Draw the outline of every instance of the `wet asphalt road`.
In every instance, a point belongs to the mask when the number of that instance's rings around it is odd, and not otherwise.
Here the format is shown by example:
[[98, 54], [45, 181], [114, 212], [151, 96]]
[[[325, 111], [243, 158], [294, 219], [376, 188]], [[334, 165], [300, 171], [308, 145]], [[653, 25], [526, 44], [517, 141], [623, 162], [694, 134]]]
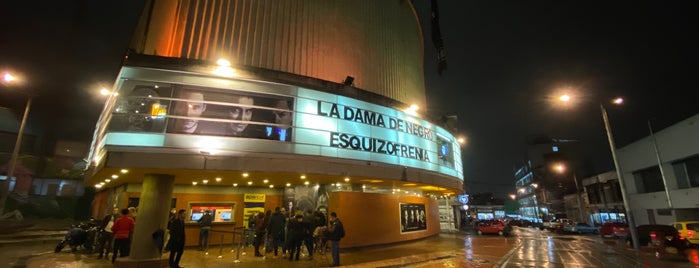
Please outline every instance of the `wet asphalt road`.
[[[363, 248], [342, 250], [341, 262], [344, 267], [488, 267], [659, 267], [667, 268], [686, 267], [699, 267], [699, 259], [696, 249], [688, 250], [686, 257], [658, 256], [648, 249], [636, 250], [629, 249], [622, 242], [612, 239], [603, 239], [595, 235], [578, 235], [556, 234], [531, 228], [515, 228], [512, 237], [502, 237], [495, 235], [477, 235], [472, 232], [443, 233], [437, 236], [412, 242]], [[281, 257], [256, 258], [252, 256], [252, 248], [245, 247], [239, 252], [230, 247], [218, 248], [214, 246], [207, 253], [188, 248], [180, 265], [185, 267], [328, 267], [330, 254], [323, 255], [316, 254], [313, 259], [304, 258], [297, 262], [291, 262]], [[88, 267], [92, 268], [113, 267], [108, 261], [96, 259], [94, 254], [71, 253], [67, 249], [57, 254], [52, 253], [53, 244], [37, 244], [0, 248], [0, 267]]]

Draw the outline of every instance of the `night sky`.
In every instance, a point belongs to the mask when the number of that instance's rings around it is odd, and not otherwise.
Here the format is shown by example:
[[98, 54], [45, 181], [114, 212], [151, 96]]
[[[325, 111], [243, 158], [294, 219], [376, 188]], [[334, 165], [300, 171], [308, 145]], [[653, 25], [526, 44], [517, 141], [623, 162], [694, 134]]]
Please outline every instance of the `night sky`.
[[[690, 32], [690, 25], [697, 24], [696, 16], [690, 18], [690, 1], [447, 1], [438, 1], [441, 31], [446, 51], [447, 69], [439, 76], [431, 37], [430, 0], [413, 0], [423, 25], [425, 37], [425, 70], [428, 101], [427, 113], [433, 116], [458, 115], [459, 133], [468, 137], [468, 144], [463, 147], [465, 180], [470, 192], [491, 192], [503, 199], [514, 187], [514, 166], [525, 160], [527, 138], [538, 135], [578, 140], [586, 163], [577, 176], [582, 177], [610, 171], [613, 167], [599, 109], [599, 103], [621, 95], [627, 100], [623, 107], [607, 106], [617, 145], [621, 147], [648, 135], [647, 121], [651, 120], [656, 131], [699, 112], [696, 94], [697, 49], [699, 45]], [[11, 69], [24, 73], [29, 80], [22, 90], [30, 89], [36, 96], [30, 119], [58, 137], [71, 140], [90, 141], [103, 100], [96, 92], [102, 86], [112, 87], [144, 1], [81, 1], [9, 1], [0, 7], [0, 69]], [[556, 109], [547, 99], [562, 87], [572, 89], [585, 98], [576, 108]], [[26, 97], [1, 86], [0, 106], [22, 110]]]

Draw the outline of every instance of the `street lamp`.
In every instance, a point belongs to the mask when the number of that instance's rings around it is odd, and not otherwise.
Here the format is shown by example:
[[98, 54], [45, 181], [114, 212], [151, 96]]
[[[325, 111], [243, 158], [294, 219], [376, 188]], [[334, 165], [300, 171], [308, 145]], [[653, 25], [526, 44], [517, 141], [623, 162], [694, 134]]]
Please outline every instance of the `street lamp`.
[[[585, 220], [582, 208], [583, 204], [581, 197], [575, 170], [573, 170], [572, 173], [575, 185], [576, 190], [576, 194], [578, 203], [578, 207], [580, 220]], [[559, 173], [563, 174], [565, 171], [565, 167], [563, 164], [559, 164], [555, 166], [555, 168]]]
[[[600, 103], [600, 107], [609, 144], [618, 180], [620, 185], [624, 208], [626, 213], [626, 219], [628, 224], [633, 247], [638, 250], [639, 245], [635, 223], [629, 203], [626, 191], [625, 183], [622, 177], [620, 168], [616, 154], [616, 150], [611, 128], [606, 110], [603, 104]], [[566, 103], [572, 100], [572, 96], [565, 94], [560, 96], [559, 101]], [[621, 105], [625, 101], [620, 96], [612, 100], [612, 103], [616, 105]]]
[[[7, 175], [7, 179], [1, 182], [0, 183], [0, 216], [5, 212], [5, 206], [7, 198], [9, 194], [9, 181], [13, 178], [20, 148], [24, 129], [26, 124], [27, 117], [31, 107], [32, 99], [32, 94], [27, 94], [28, 97], [23, 116], [17, 136], [15, 145], [12, 153], [10, 162], [8, 168]], [[5, 84], [12, 84], [18, 82], [18, 78], [10, 73], [6, 72], [2, 76], [2, 82]]]
[[[628, 199], [626, 192], [625, 184], [621, 174], [620, 168], [616, 154], [615, 145], [611, 128], [606, 110], [602, 104], [600, 104], [600, 107], [611, 152], [621, 190], [622, 197], [624, 208], [626, 212], [626, 216], [632, 241], [632, 244], [635, 249], [639, 249], [639, 243], [637, 235], [636, 230], [635, 222], [631, 211]], [[619, 104], [623, 102], [623, 99], [618, 98], [613, 102]]]

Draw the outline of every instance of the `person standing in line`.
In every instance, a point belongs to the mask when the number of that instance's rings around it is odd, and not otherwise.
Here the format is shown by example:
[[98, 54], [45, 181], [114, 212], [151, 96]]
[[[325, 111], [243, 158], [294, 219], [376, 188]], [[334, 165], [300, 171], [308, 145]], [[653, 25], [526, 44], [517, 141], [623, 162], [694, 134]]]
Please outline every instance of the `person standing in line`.
[[264, 217], [264, 224], [266, 233], [265, 244], [265, 253], [262, 255], [265, 255], [271, 252], [272, 246], [272, 236], [268, 231], [268, 227], [270, 223], [272, 214], [272, 211], [268, 209]]
[[303, 242], [308, 252], [308, 259], [312, 259], [313, 253], [314, 244], [313, 233], [317, 226], [315, 220], [312, 209], [308, 208], [305, 212], [303, 216], [303, 225], [304, 229], [303, 236]]
[[264, 212], [259, 212], [255, 218], [254, 229], [255, 227], [255, 235], [253, 244], [254, 246], [255, 252], [254, 256], [256, 257], [260, 257], [264, 256], [259, 251], [260, 246], [264, 240], [265, 232], [266, 232], [265, 217], [266, 219], [265, 214]]
[[198, 221], [199, 225], [200, 225], [199, 242], [199, 251], [203, 251], [208, 248], [210, 231], [213, 220], [210, 210], [206, 210], [204, 214]]
[[108, 259], [109, 254], [112, 250], [112, 246], [114, 238], [114, 234], [111, 229], [113, 226], [115, 221], [119, 216], [119, 209], [114, 206], [112, 213], [105, 216], [105, 217], [102, 221], [99, 232], [98, 244], [97, 245], [97, 250], [99, 254], [97, 259], [101, 259], [104, 257]]
[[115, 221], [111, 229], [114, 234], [114, 247], [112, 259], [112, 263], [114, 263], [117, 257], [117, 253], [120, 253], [119, 257], [124, 257], [128, 256], [129, 252], [130, 244], [130, 238], [134, 230], [135, 226], [135, 222], [132, 218], [128, 216], [130, 210], [126, 209], [122, 209], [121, 212], [122, 216]]
[[275, 210], [270, 219], [270, 222], [267, 228], [268, 235], [272, 236], [272, 247], [265, 252], [271, 252], [273, 248], [275, 258], [278, 254], [278, 248], [283, 241], [284, 236], [285, 218], [281, 211], [280, 207], [276, 207]]
[[335, 212], [331, 212], [329, 219], [330, 226], [327, 230], [326, 236], [327, 240], [331, 241], [331, 253], [333, 258], [333, 262], [332, 266], [339, 266], [340, 261], [339, 250], [339, 244], [340, 240], [344, 237], [345, 233], [344, 228], [342, 223]]
[[295, 260], [299, 261], [300, 250], [301, 248], [301, 244], [304, 234], [304, 230], [303, 215], [295, 215], [289, 219], [288, 226], [288, 236], [286, 241], [289, 252], [289, 261]]
[[170, 247], [169, 264], [170, 268], [180, 268], [179, 263], [181, 259], [184, 249], [185, 241], [185, 231], [184, 224], [185, 210], [181, 208], [177, 213], [176, 217], [168, 223], [168, 229], [170, 233]]

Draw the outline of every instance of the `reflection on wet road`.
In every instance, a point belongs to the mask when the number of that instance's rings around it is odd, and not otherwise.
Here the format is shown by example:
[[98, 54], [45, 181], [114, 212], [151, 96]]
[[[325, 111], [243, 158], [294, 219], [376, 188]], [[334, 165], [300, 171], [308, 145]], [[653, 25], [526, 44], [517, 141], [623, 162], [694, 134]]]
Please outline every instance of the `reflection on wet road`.
[[666, 268], [679, 267], [699, 267], [696, 249], [687, 250], [687, 258], [674, 255], [666, 255], [656, 256], [655, 252], [648, 249], [634, 250], [628, 248], [620, 241], [612, 239], [603, 239], [597, 236], [555, 234], [530, 228], [515, 228], [515, 234], [520, 240], [518, 245], [506, 255], [496, 267], [662, 267]]

